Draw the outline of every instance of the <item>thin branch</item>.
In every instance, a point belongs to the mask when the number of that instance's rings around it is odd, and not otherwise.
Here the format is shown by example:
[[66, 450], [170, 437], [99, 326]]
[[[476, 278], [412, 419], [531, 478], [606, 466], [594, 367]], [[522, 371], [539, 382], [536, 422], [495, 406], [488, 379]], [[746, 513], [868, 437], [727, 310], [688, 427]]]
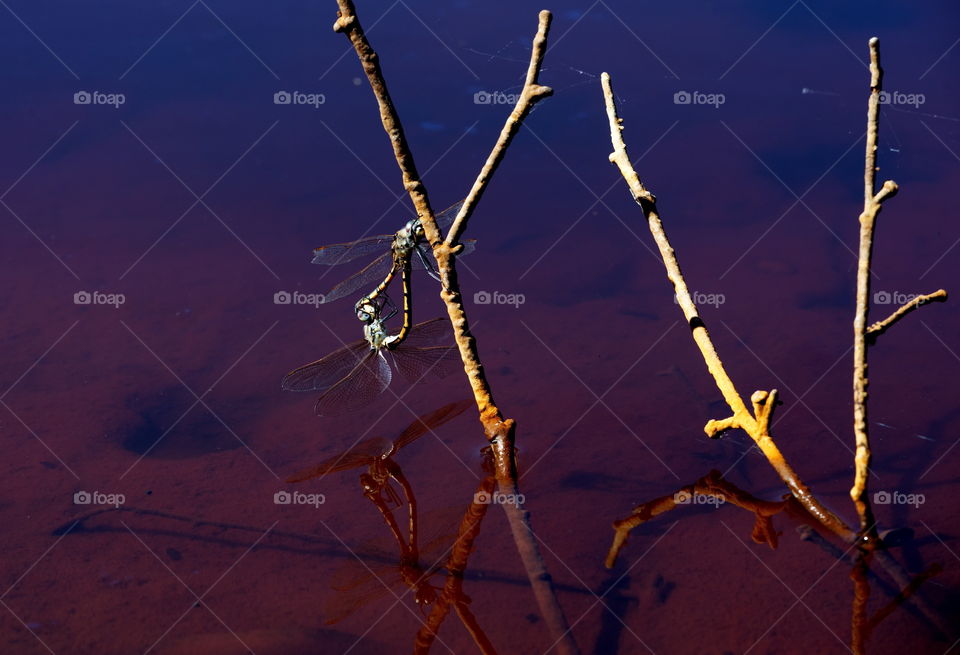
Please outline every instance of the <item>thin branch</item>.
[[870, 292], [870, 274], [875, 225], [884, 201], [892, 197], [897, 192], [897, 185], [891, 180], [886, 181], [880, 191], [875, 193], [876, 175], [876, 155], [878, 143], [879, 119], [879, 104], [883, 73], [880, 65], [879, 40], [874, 37], [869, 40], [871, 81], [868, 107], [864, 181], [864, 207], [860, 217], [860, 241], [857, 280], [856, 311], [854, 321], [854, 360], [853, 383], [855, 451], [855, 478], [850, 493], [858, 515], [861, 535], [865, 540], [865, 545], [871, 548], [876, 538], [875, 524], [867, 489], [871, 454], [869, 439], [867, 409], [868, 363], [867, 332]]
[[494, 400], [479, 357], [476, 341], [470, 331], [454, 260], [462, 247], [458, 242], [466, 227], [469, 218], [503, 158], [510, 142], [534, 104], [552, 93], [550, 88], [538, 84], [538, 75], [544, 58], [551, 19], [550, 11], [540, 11], [538, 29], [534, 39], [525, 83], [517, 103], [509, 115], [493, 148], [443, 242], [431, 238], [442, 284], [441, 297], [445, 302], [468, 379], [475, 397], [487, 437], [491, 442], [498, 471], [498, 480], [502, 485], [510, 481], [515, 485], [517, 478], [513, 454], [514, 421], [504, 418]]
[[866, 332], [868, 345], [872, 345], [877, 338], [905, 316], [921, 306], [934, 302], [943, 302], [947, 300], [948, 295], [945, 289], [939, 289], [938, 291], [928, 294], [917, 296], [910, 301], [904, 304], [884, 320], [874, 323], [867, 328]]
[[553, 94], [552, 88], [538, 84], [538, 78], [547, 47], [547, 39], [551, 18], [550, 11], [540, 11], [538, 32], [533, 41], [531, 56], [524, 85], [517, 102], [500, 133], [498, 140], [480, 172], [447, 235], [445, 241], [448, 246], [456, 245], [466, 228], [469, 219], [476, 205], [486, 188], [490, 179], [502, 160], [510, 143], [524, 119], [538, 101]]
[[[511, 112], [496, 144], [450, 230], [447, 241], [442, 241], [426, 188], [420, 179], [397, 112], [389, 95], [377, 55], [362, 30], [352, 0], [338, 0], [340, 11], [333, 30], [346, 33], [352, 43], [378, 102], [383, 126], [390, 140], [407, 191], [417, 210], [427, 240], [432, 246], [442, 284], [441, 297], [446, 305], [461, 358], [479, 410], [481, 422], [493, 453], [498, 485], [504, 494], [519, 498], [514, 443], [516, 422], [503, 416], [494, 401], [481, 364], [475, 339], [470, 332], [455, 266], [456, 256], [463, 248], [456, 242], [464, 229], [468, 218], [505, 153], [508, 144], [535, 102], [551, 94], [551, 90], [538, 84], [537, 79], [544, 55], [551, 18], [550, 11], [541, 11], [526, 81], [518, 106]], [[555, 593], [530, 525], [528, 513], [516, 503], [503, 503], [514, 539], [545, 622], [561, 653], [574, 654], [579, 652]]]
[[378, 56], [368, 41], [357, 16], [352, 0], [337, 0], [339, 8], [338, 17], [333, 26], [335, 32], [344, 33], [350, 40], [356, 52], [376, 98], [380, 111], [381, 121], [390, 141], [396, 159], [401, 171], [404, 185], [426, 229], [431, 226], [433, 233], [426, 233], [433, 243], [438, 238], [435, 217], [427, 195], [427, 191], [420, 178], [397, 111], [390, 96], [380, 65]]
[[633, 197], [643, 211], [666, 268], [668, 277], [673, 284], [677, 300], [691, 329], [693, 338], [701, 352], [708, 369], [732, 412], [732, 416], [719, 421], [711, 420], [705, 427], [708, 436], [715, 437], [721, 430], [736, 427], [744, 430], [752, 438], [795, 497], [824, 526], [845, 539], [850, 539], [851, 532], [848, 526], [819, 502], [788, 464], [769, 433], [770, 417], [776, 402], [776, 392], [756, 391], [751, 398], [754, 410], [751, 414], [724, 368], [689, 292], [674, 251], [666, 235], [656, 207], [656, 198], [642, 183], [629, 158], [622, 134], [622, 122], [617, 113], [610, 77], [606, 72], [601, 77], [613, 150], [608, 159], [618, 167], [628, 186]]

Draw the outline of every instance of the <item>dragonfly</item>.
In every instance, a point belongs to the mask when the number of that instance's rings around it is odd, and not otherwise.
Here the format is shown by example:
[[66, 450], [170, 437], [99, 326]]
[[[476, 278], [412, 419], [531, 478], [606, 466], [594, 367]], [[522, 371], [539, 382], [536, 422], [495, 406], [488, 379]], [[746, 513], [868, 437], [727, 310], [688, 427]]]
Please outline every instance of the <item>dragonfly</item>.
[[[379, 255], [358, 272], [339, 283], [323, 296], [322, 303], [329, 303], [378, 284], [364, 299], [375, 300], [386, 288], [407, 262], [413, 270], [425, 269], [434, 279], [440, 280], [430, 261], [423, 228], [419, 217], [408, 221], [397, 233], [376, 235], [349, 242], [326, 245], [315, 249], [312, 263], [331, 266], [352, 261], [362, 257], [380, 253]], [[442, 230], [450, 226], [463, 204], [463, 199], [436, 215], [437, 226]], [[475, 250], [476, 240], [465, 240], [461, 257]]]
[[[284, 390], [302, 392], [321, 392], [315, 404], [315, 412], [322, 417], [361, 409], [382, 394], [392, 382], [394, 368], [406, 383], [415, 384], [430, 374], [442, 379], [451, 372], [455, 363], [460, 361], [458, 350], [452, 342], [449, 320], [442, 318], [431, 319], [413, 326], [409, 326], [409, 311], [405, 311], [405, 325], [400, 334], [390, 335], [384, 325], [385, 318], [378, 317], [379, 309], [373, 302], [366, 308], [372, 312], [364, 327], [364, 338], [344, 346], [321, 359], [293, 370], [284, 377], [281, 385]], [[406, 304], [410, 301], [405, 292]]]

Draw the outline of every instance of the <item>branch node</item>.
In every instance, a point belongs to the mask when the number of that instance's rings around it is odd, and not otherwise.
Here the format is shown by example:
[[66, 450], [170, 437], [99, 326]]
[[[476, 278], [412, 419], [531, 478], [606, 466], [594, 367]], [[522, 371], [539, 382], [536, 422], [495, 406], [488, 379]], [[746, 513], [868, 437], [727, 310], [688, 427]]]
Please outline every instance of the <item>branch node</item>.
[[724, 419], [718, 420], [712, 419], [708, 421], [704, 428], [704, 430], [707, 436], [712, 439], [719, 438], [720, 434], [727, 430], [741, 427], [736, 416], [731, 416]]

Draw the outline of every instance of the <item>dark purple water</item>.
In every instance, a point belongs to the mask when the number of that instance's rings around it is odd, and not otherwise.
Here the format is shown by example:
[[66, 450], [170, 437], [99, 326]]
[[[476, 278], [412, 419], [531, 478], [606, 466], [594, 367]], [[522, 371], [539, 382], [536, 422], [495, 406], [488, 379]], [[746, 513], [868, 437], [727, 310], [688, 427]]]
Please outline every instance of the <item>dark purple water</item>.
[[[283, 373], [361, 337], [348, 300], [319, 308], [273, 304], [276, 291], [322, 293], [359, 266], [325, 272], [309, 264], [313, 246], [397, 230], [411, 214], [368, 87], [343, 35], [333, 34], [334, 2], [31, 3], [11, 0], [0, 13], [4, 90], [0, 104], [4, 362], [0, 391], [4, 451], [0, 517], [2, 653], [225, 653], [408, 652], [421, 618], [410, 597], [382, 593], [333, 626], [324, 625], [346, 601], [330, 584], [366, 572], [356, 554], [383, 577], [391, 539], [375, 508], [359, 494], [356, 469], [298, 489], [327, 496], [320, 508], [273, 504], [284, 477], [371, 436], [395, 437], [414, 417], [469, 393], [461, 375], [385, 395], [362, 413], [322, 419], [312, 415], [313, 396], [281, 393]], [[777, 516], [778, 550], [750, 541], [753, 516], [734, 507], [677, 509], [637, 530], [612, 575], [602, 567], [614, 519], [715, 469], [756, 496], [776, 501], [785, 488], [743, 435], [708, 442], [702, 425], [727, 414], [677, 309], [641, 215], [612, 165], [598, 74], [611, 72], [638, 172], [653, 191], [705, 320], [741, 394], [777, 387], [783, 400], [774, 434], [791, 464], [828, 506], [853, 522], [847, 491], [852, 478], [851, 331], [865, 124], [867, 38], [880, 35], [890, 104], [883, 107], [879, 174], [902, 185], [880, 218], [875, 254], [877, 301], [957, 286], [960, 255], [954, 197], [960, 178], [959, 16], [954, 4], [832, 3], [564, 3], [548, 6], [556, 14], [542, 82], [555, 88], [522, 128], [468, 229], [479, 250], [461, 263], [463, 293], [523, 294], [520, 306], [469, 303], [469, 314], [497, 401], [517, 421], [524, 494], [573, 632], [584, 653], [740, 653], [845, 652], [850, 636], [850, 569], [796, 536], [794, 522]], [[493, 94], [519, 91], [539, 4], [359, 2], [436, 209], [463, 198], [510, 110]], [[949, 624], [958, 616], [960, 423], [957, 396], [960, 313], [953, 302], [922, 308], [882, 338], [871, 354], [872, 489], [915, 501], [876, 506], [881, 527], [910, 527], [914, 539], [890, 552], [911, 574], [943, 564], [921, 593]], [[546, 653], [551, 646], [501, 512], [492, 510], [484, 523], [464, 586], [478, 620], [500, 653]], [[470, 413], [405, 449], [397, 459], [417, 493], [425, 537], [454, 529], [478, 482], [483, 437]], [[912, 609], [897, 609], [872, 632], [868, 653], [944, 653], [953, 645]], [[445, 622], [434, 652], [477, 651], [453, 615]], [[418, 320], [444, 315], [435, 284], [422, 274], [416, 282]], [[73, 504], [77, 491], [125, 495], [121, 511], [99, 506]], [[275, 105], [279, 91], [324, 94], [323, 105]], [[121, 306], [74, 304], [80, 291], [124, 295]], [[891, 600], [874, 584], [871, 614]], [[73, 103], [82, 91], [102, 93], [90, 104]], [[882, 318], [895, 306], [878, 304], [871, 317]]]

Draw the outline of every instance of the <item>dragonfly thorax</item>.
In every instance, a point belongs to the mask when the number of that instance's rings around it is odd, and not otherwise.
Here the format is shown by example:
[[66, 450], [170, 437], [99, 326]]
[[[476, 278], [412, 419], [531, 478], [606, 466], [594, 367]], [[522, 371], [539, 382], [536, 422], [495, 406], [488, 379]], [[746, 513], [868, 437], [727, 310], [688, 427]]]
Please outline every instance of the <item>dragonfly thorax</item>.
[[372, 349], [378, 350], [387, 346], [390, 338], [380, 319], [375, 319], [364, 325], [364, 335], [366, 340]]
[[423, 238], [424, 234], [419, 219], [413, 219], [404, 225], [395, 235], [393, 245], [394, 251], [405, 255], [409, 254]]

